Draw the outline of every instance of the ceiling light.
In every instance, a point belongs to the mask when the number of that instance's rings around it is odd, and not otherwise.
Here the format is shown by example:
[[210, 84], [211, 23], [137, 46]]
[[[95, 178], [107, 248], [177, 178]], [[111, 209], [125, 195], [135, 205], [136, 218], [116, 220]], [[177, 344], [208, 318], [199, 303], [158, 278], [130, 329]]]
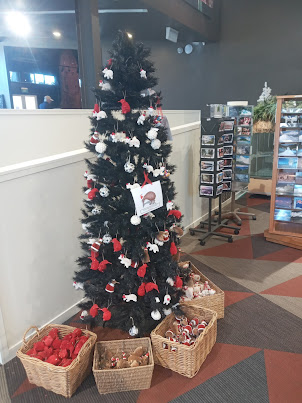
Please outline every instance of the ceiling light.
[[130, 33], [127, 33], [127, 35], [130, 39], [131, 38], [134, 36]]
[[183, 48], [179, 47], [178, 49], [177, 47], [177, 52], [178, 54], [182, 54], [183, 52]]
[[29, 22], [26, 16], [21, 13], [17, 12], [12, 12], [7, 14], [6, 19], [7, 24], [10, 30], [16, 34], [16, 35], [25, 37], [30, 33], [31, 29]]
[[193, 50], [193, 48], [191, 44], [187, 44], [184, 49], [185, 49], [185, 53], [187, 54], [191, 54]]
[[54, 31], [52, 32], [54, 37], [59, 38], [61, 37], [61, 32], [57, 31]]

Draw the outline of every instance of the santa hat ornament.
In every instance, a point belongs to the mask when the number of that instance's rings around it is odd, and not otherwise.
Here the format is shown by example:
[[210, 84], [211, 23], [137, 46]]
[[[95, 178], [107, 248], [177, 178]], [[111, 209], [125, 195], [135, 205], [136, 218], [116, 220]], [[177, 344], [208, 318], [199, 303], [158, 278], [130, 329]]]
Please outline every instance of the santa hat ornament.
[[91, 250], [96, 251], [94, 252], [98, 252], [100, 247], [102, 243], [102, 239], [99, 239], [95, 241], [91, 246]]
[[129, 330], [129, 335], [133, 337], [137, 335], [138, 333], [138, 328], [135, 326], [134, 321], [132, 317], [130, 317], [130, 318], [132, 322], [132, 326]]
[[82, 320], [86, 319], [84, 318], [88, 316], [88, 312], [85, 310], [83, 310], [80, 316], [80, 319]]
[[131, 109], [130, 105], [129, 104], [125, 99], [122, 99], [117, 102], [121, 103], [122, 107], [122, 113], [125, 114], [130, 113]]
[[146, 79], [147, 79], [146, 72], [145, 70], [141, 69], [140, 70], [140, 77]]
[[99, 134], [96, 130], [92, 136], [91, 136], [90, 140], [90, 144], [93, 145], [97, 145], [95, 144], [99, 143]]
[[106, 285], [105, 290], [105, 291], [109, 293], [113, 293], [114, 292], [115, 284], [118, 284], [118, 282], [114, 279], [112, 280]]
[[94, 106], [93, 115], [93, 117], [96, 117], [98, 112], [100, 111], [99, 104], [96, 103]]
[[105, 78], [108, 79], [113, 79], [113, 72], [110, 68], [109, 70], [107, 67], [101, 72], [103, 73]]

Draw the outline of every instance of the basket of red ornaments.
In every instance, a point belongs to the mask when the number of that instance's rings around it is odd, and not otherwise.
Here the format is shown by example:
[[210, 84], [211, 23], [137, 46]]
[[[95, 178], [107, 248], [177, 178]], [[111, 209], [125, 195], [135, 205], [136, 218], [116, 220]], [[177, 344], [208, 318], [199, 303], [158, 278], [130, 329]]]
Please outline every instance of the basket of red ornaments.
[[171, 314], [162, 321], [151, 333], [151, 337], [155, 363], [172, 370], [180, 374], [190, 378], [195, 376], [216, 342], [217, 330], [217, 313], [206, 308], [191, 305], [193, 306], [181, 306], [182, 314]]
[[181, 298], [180, 302], [185, 305], [198, 305], [202, 307], [209, 308], [217, 313], [217, 319], [224, 318], [224, 292], [204, 275], [189, 261], [179, 262], [179, 267], [181, 271], [181, 276], [183, 279], [183, 288], [184, 294]]
[[[31, 326], [25, 333], [23, 337], [23, 343], [17, 354], [21, 361], [25, 369], [29, 382], [53, 392], [67, 397], [71, 397], [82, 382], [90, 372], [91, 368], [93, 353], [93, 348], [97, 338], [96, 334], [92, 332], [64, 325], [50, 324], [39, 330], [36, 326]], [[31, 329], [35, 329], [36, 333], [27, 341], [25, 339], [26, 335]]]

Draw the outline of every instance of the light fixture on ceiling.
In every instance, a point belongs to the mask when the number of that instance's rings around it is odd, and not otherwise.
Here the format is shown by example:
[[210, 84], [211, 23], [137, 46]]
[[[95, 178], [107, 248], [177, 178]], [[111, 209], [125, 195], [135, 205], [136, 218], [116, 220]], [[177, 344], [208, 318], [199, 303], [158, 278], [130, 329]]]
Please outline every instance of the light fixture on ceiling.
[[127, 32], [127, 35], [130, 39], [134, 36], [132, 34]]
[[184, 53], [183, 52], [183, 48], [182, 47], [178, 47], [177, 49], [177, 53], [180, 54]]
[[61, 37], [61, 32], [57, 31], [53, 31], [52, 33], [54, 37], [59, 38]]
[[191, 54], [193, 50], [193, 46], [191, 44], [187, 44], [184, 49], [185, 49], [185, 53], [187, 54]]
[[9, 28], [16, 35], [25, 37], [30, 33], [31, 29], [28, 18], [23, 14], [18, 12], [11, 12], [6, 15], [6, 21]]
[[172, 42], [177, 43], [178, 37], [178, 33], [180, 33], [176, 30], [170, 27], [166, 27], [166, 39]]

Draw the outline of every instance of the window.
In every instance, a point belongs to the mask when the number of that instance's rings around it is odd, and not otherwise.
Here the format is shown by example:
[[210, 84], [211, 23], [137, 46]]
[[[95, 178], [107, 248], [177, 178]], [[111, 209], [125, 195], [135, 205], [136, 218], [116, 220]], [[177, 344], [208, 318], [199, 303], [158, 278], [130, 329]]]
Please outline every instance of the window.
[[52, 75], [46, 75], [39, 73], [31, 73], [21, 72], [23, 73], [10, 71], [9, 73], [10, 81], [12, 82], [31, 83], [36, 84], [55, 85], [57, 84], [56, 79], [56, 77]]
[[14, 109], [38, 109], [37, 100], [37, 96], [35, 95], [14, 95], [12, 96], [13, 100], [13, 105]]
[[44, 84], [44, 75], [42, 74], [35, 74], [35, 83], [38, 84]]
[[50, 85], [55, 85], [56, 81], [54, 76], [46, 75], [44, 77], [45, 80], [45, 84]]
[[12, 82], [20, 82], [20, 73], [18, 72], [9, 71], [9, 75], [11, 83]]

